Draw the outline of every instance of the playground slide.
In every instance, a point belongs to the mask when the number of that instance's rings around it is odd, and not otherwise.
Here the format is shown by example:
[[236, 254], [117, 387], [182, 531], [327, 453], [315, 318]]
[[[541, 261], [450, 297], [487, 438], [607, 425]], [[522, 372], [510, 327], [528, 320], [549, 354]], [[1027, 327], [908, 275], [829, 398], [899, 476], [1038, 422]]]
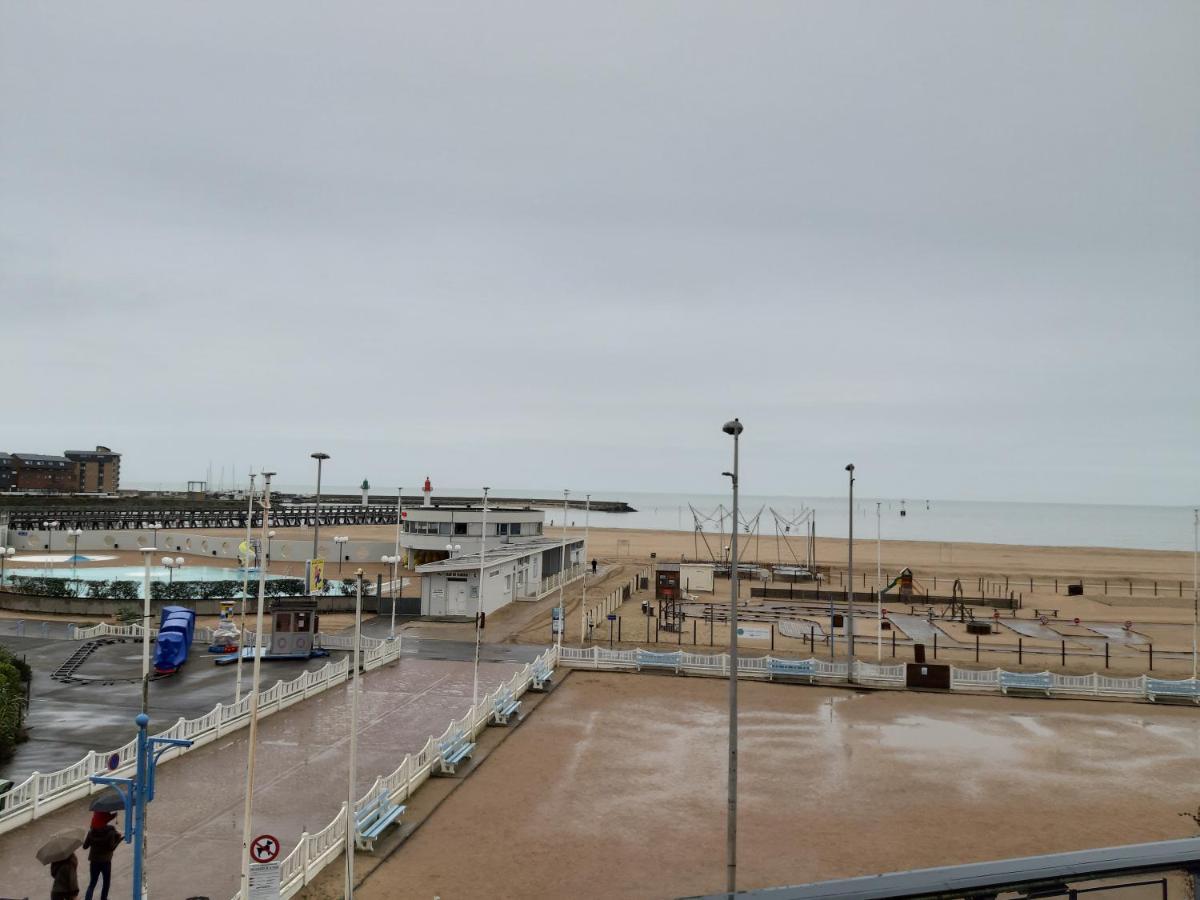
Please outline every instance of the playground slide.
[[177, 606], [168, 606], [163, 608], [159, 631], [156, 644], [154, 667], [157, 674], [171, 674], [177, 672], [186, 661], [193, 637], [195, 624], [195, 612], [189, 609]]

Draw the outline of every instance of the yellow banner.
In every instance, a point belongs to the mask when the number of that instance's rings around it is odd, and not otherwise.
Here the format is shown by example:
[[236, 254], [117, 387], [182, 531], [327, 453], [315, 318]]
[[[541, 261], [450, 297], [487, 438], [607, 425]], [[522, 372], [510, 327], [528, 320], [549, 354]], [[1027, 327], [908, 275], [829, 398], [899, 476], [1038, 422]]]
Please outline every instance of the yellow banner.
[[308, 593], [312, 594], [324, 592], [326, 586], [326, 581], [324, 577], [324, 571], [325, 561], [322, 557], [308, 561]]

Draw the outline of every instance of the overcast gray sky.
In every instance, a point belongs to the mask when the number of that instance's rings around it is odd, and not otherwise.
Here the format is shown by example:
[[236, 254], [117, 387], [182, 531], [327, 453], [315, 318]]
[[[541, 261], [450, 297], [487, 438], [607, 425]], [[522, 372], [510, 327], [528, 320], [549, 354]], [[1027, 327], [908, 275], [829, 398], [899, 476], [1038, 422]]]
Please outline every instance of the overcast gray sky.
[[216, 2], [0, 3], [0, 279], [5, 377], [0, 449], [51, 452], [103, 443], [123, 452], [126, 481], [202, 479], [209, 461], [274, 467], [286, 483], [309, 477], [311, 449], [331, 452], [330, 481], [415, 484], [428, 470], [440, 484], [719, 492], [729, 448], [719, 426], [735, 414], [745, 420], [743, 485], [752, 493], [837, 494], [852, 459], [867, 495], [1155, 503], [1195, 502], [1200, 440], [1200, 3], [1184, 2], [632, 2], [432, 3]]

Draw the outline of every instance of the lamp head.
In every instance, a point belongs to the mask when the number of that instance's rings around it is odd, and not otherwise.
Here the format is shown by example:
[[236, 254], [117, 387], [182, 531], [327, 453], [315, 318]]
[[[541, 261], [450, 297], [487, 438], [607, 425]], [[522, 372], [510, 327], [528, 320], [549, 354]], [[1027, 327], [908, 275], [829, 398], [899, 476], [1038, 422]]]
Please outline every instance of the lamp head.
[[724, 424], [723, 429], [724, 433], [735, 436], [735, 437], [741, 434], [743, 430], [743, 426], [739, 419], [736, 418]]
[[322, 452], [315, 452], [310, 454], [311, 458], [313, 458], [319, 461], [322, 461], [330, 458], [329, 454]]
[[845, 470], [852, 473], [853, 473], [855, 469], [855, 467], [853, 463], [845, 465]]

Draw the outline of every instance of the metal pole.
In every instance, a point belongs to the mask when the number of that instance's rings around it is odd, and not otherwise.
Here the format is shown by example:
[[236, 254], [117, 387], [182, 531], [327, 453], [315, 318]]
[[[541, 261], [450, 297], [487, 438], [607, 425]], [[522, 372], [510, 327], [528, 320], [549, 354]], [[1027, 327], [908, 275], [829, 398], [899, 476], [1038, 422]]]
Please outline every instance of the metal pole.
[[[249, 871], [256, 752], [256, 745], [264, 615], [266, 566], [260, 567], [259, 576], [256, 624], [248, 730], [248, 757], [244, 798], [243, 818], [240, 897], [249, 897]], [[270, 516], [270, 485], [273, 472], [264, 472], [262, 538], [266, 538], [267, 526]]]
[[313, 549], [312, 559], [316, 559], [318, 555], [321, 502], [321, 488], [322, 466], [323, 461], [329, 458], [328, 454], [321, 452], [310, 454], [312, 458], [316, 459], [318, 463], [317, 481], [316, 504], [314, 519], [314, 526]]
[[363, 571], [359, 568], [357, 575], [354, 639], [352, 658], [352, 669], [350, 741], [347, 814], [345, 834], [346, 879], [344, 896], [349, 900], [353, 897], [354, 887], [355, 811], [355, 785], [357, 773], [357, 727], [360, 685], [359, 658], [360, 651]]
[[393, 561], [392, 596], [391, 621], [389, 635], [389, 639], [395, 640], [396, 590], [400, 552], [402, 509], [402, 488], [398, 488], [398, 495], [395, 544], [395, 552]]
[[564, 512], [560, 559], [561, 567], [560, 571], [558, 632], [556, 636], [556, 646], [561, 649], [563, 632], [565, 628], [565, 589], [567, 565], [566, 554], [568, 499], [569, 491], [564, 489]]
[[246, 556], [243, 566], [242, 595], [240, 603], [240, 627], [236, 668], [235, 704], [240, 703], [246, 630], [245, 629], [246, 599], [248, 592], [249, 555], [251, 547], [251, 525], [253, 514], [254, 484], [256, 477], [256, 473], [250, 473], [250, 486], [246, 526], [245, 541], [247, 549]]
[[1194, 537], [1193, 570], [1194, 617], [1193, 630], [1193, 659], [1192, 680], [1197, 679], [1197, 630], [1200, 623], [1200, 586], [1198, 586], [1198, 559], [1200, 559], [1200, 508], [1194, 508]]
[[737, 609], [739, 589], [738, 564], [739, 440], [743, 427], [738, 418], [724, 425], [723, 430], [734, 437], [734, 460], [732, 473], [724, 473], [731, 477], [733, 501], [733, 526], [731, 530], [731, 580], [729, 697], [727, 831], [726, 842], [727, 890], [731, 897], [736, 890], [737, 806], [737, 681], [738, 659], [737, 628]]
[[142, 900], [146, 894], [145, 877], [145, 858], [148, 762], [147, 727], [150, 719], [144, 711], [134, 718], [138, 728], [136, 758], [136, 797], [133, 812], [135, 823], [135, 832], [133, 870], [133, 900]]
[[143, 595], [143, 611], [142, 622], [143, 630], [142, 653], [142, 686], [141, 713], [148, 713], [148, 699], [150, 676], [150, 663], [149, 644], [151, 608], [151, 577], [150, 570], [152, 555], [156, 551], [155, 547], [142, 548], [144, 564]]
[[848, 668], [847, 675], [848, 681], [853, 682], [854, 640], [854, 596], [853, 573], [853, 527], [854, 509], [853, 505], [854, 469], [854, 463], [846, 465], [846, 470], [849, 474], [849, 525], [848, 548], [847, 591], [848, 612], [847, 619], [847, 662]]
[[881, 503], [877, 500], [877, 572], [876, 589], [877, 597], [877, 662], [881, 662], [882, 656], [882, 593], [881, 560]]
[[477, 614], [475, 624], [475, 647], [474, 658], [472, 708], [478, 703], [478, 669], [480, 652], [481, 632], [481, 621], [483, 613], [483, 601], [485, 570], [486, 545], [487, 500], [490, 489], [486, 485], [483, 489], [481, 531], [480, 566]]
[[[585, 508], [585, 535], [583, 547], [583, 554], [584, 576], [582, 590], [582, 595], [580, 608], [581, 620], [581, 625], [580, 646], [583, 646], [584, 630], [584, 618], [586, 615], [586, 601], [588, 557], [587, 546], [589, 535], [590, 497], [590, 493], [585, 495], [586, 499]], [[564, 611], [564, 628], [565, 626], [565, 609]]]

